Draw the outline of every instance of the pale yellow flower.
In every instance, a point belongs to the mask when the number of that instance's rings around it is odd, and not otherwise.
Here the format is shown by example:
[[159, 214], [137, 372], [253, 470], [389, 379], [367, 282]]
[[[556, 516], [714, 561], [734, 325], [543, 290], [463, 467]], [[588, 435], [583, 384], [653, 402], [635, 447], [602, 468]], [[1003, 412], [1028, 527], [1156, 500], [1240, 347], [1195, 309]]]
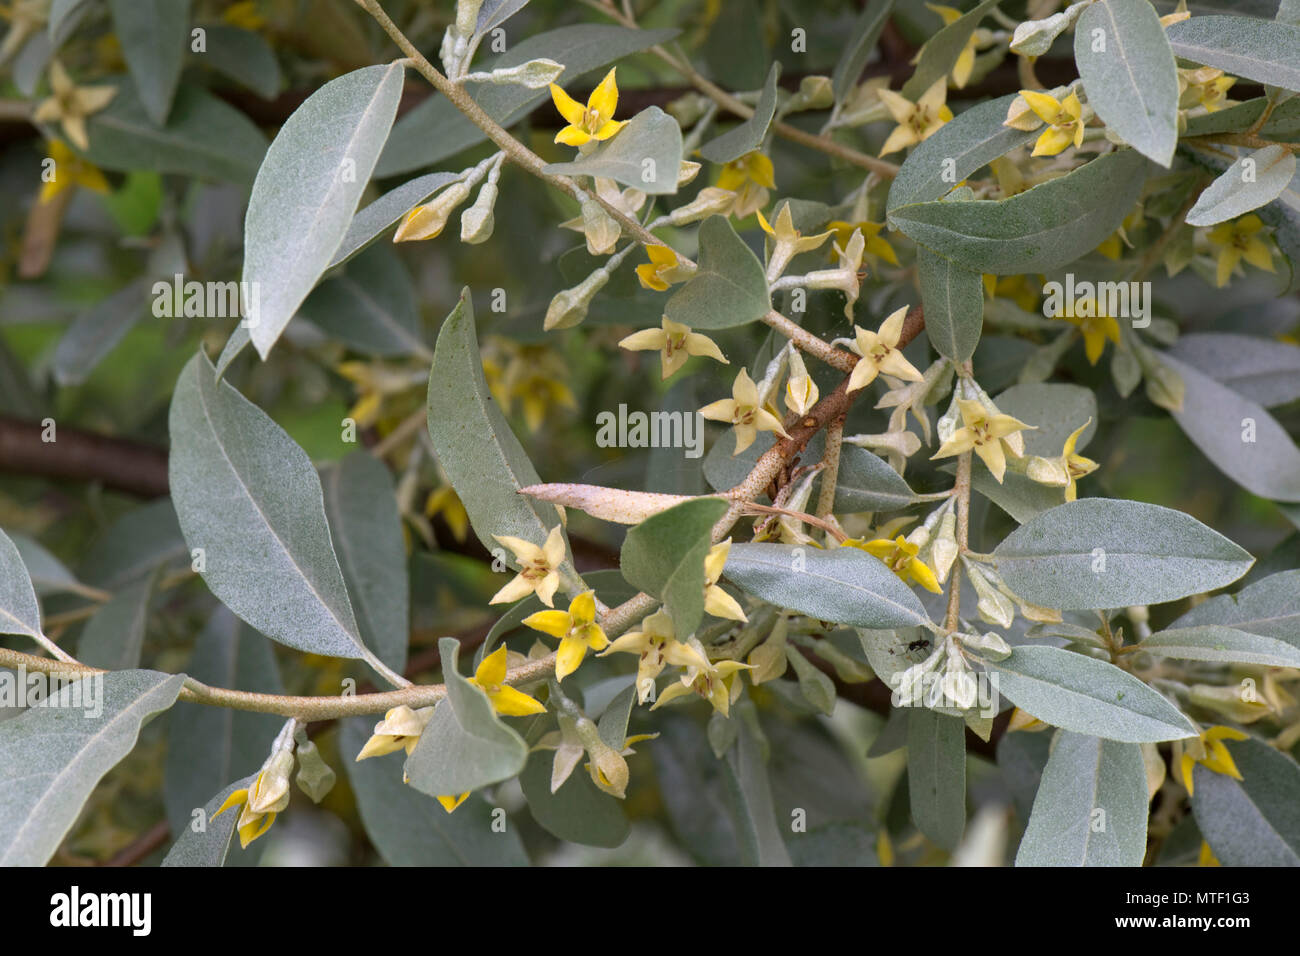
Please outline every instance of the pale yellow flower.
[[489, 603], [513, 603], [534, 592], [547, 607], [553, 607], [553, 596], [559, 585], [558, 569], [565, 559], [567, 552], [560, 526], [556, 525], [550, 532], [543, 546], [539, 546], [527, 540], [511, 536], [492, 535], [498, 542], [511, 550], [520, 566], [520, 570], [516, 577], [497, 592]]
[[1002, 482], [1006, 467], [1006, 452], [1018, 457], [1023, 456], [1023, 438], [1016, 433], [1034, 427], [1005, 414], [991, 414], [981, 402], [971, 399], [957, 399], [964, 425], [953, 433], [940, 447], [932, 459], [953, 456], [973, 450], [984, 462], [998, 482]]
[[616, 81], [616, 68], [611, 68], [590, 96], [585, 107], [567, 94], [556, 83], [549, 84], [554, 105], [568, 123], [556, 136], [554, 142], [579, 147], [592, 141], [603, 141], [609, 139], [626, 125], [626, 121], [613, 121], [618, 101], [618, 89]]
[[78, 148], [84, 151], [89, 149], [89, 141], [85, 123], [90, 116], [108, 106], [117, 93], [117, 88], [112, 86], [77, 86], [57, 59], [50, 64], [49, 77], [52, 95], [38, 105], [33, 114], [34, 121], [38, 123], [60, 123], [68, 139]]
[[609, 643], [602, 628], [596, 622], [596, 608], [594, 592], [589, 590], [577, 595], [570, 604], [568, 611], [552, 610], [537, 612], [524, 619], [522, 623], [528, 627], [559, 639], [555, 671], [557, 680], [561, 681], [567, 676], [577, 670], [584, 658], [587, 650], [600, 651], [608, 647]]
[[661, 329], [645, 329], [623, 338], [619, 343], [620, 347], [631, 351], [648, 350], [658, 350], [661, 354], [662, 378], [667, 379], [682, 367], [691, 356], [709, 357], [724, 364], [730, 364], [714, 341], [702, 334], [693, 332], [686, 325], [674, 322], [664, 315]]
[[711, 403], [700, 410], [700, 414], [709, 419], [732, 424], [736, 435], [736, 448], [734, 454], [738, 454], [750, 446], [756, 438], [758, 431], [772, 431], [789, 438], [779, 418], [760, 406], [760, 400], [756, 385], [743, 368], [733, 382], [733, 397]]
[[914, 103], [898, 93], [884, 88], [879, 91], [879, 96], [898, 126], [891, 132], [881, 151], [882, 156], [916, 145], [935, 133], [942, 125], [953, 118], [952, 112], [945, 104], [947, 86], [946, 77], [941, 77]]
[[904, 306], [886, 318], [876, 333], [855, 326], [855, 340], [851, 347], [861, 358], [854, 367], [846, 390], [850, 393], [869, 385], [880, 373], [916, 383], [924, 377], [903, 355], [898, 347], [908, 306]]

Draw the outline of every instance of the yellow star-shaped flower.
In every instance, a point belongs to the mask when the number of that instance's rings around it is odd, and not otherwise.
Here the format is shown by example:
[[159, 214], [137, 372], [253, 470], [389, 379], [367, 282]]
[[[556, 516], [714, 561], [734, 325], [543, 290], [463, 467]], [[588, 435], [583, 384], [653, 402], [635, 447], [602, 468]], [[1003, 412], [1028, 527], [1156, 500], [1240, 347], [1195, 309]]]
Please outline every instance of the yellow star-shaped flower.
[[[678, 698], [694, 693], [709, 702], [714, 710], [725, 717], [729, 716], [729, 706], [739, 694], [740, 686], [735, 679], [735, 675], [742, 670], [753, 670], [751, 665], [733, 660], [723, 660], [716, 663], [708, 662], [702, 666], [696, 664], [690, 665], [680, 680], [671, 684], [663, 690], [651, 708], [653, 710]], [[696, 646], [699, 656], [705, 656], [702, 647]], [[697, 645], [697, 641], [692, 637], [690, 644]]]
[[1210, 243], [1218, 248], [1216, 259], [1216, 285], [1221, 288], [1227, 284], [1229, 278], [1237, 269], [1242, 259], [1258, 268], [1271, 272], [1275, 271], [1270, 250], [1266, 241], [1258, 235], [1263, 228], [1263, 223], [1259, 216], [1252, 213], [1231, 221], [1219, 224], [1210, 230], [1207, 237]]
[[1117, 347], [1120, 343], [1120, 330], [1118, 322], [1114, 317], [1105, 312], [1105, 306], [1094, 298], [1086, 298], [1076, 304], [1072, 304], [1059, 318], [1078, 326], [1082, 333], [1085, 345], [1085, 353], [1091, 365], [1096, 365], [1104, 351], [1105, 343], [1108, 339]]
[[115, 86], [92, 86], [78, 87], [58, 60], [51, 62], [49, 74], [52, 95], [38, 105], [33, 114], [34, 121], [40, 123], [60, 123], [67, 137], [74, 146], [84, 151], [90, 148], [85, 123], [87, 118], [106, 107], [118, 92]]
[[1201, 67], [1193, 69], [1179, 69], [1178, 74], [1180, 90], [1179, 107], [1186, 110], [1202, 105], [1208, 112], [1214, 112], [1228, 105], [1227, 92], [1236, 82], [1238, 78], [1225, 75], [1223, 71], [1212, 67]]
[[933, 593], [942, 593], [942, 589], [933, 570], [917, 557], [919, 550], [919, 545], [906, 540], [901, 534], [892, 540], [885, 538], [863, 542], [855, 539], [845, 540], [844, 545], [856, 547], [878, 558], [905, 583], [915, 583]]
[[758, 151], [753, 151], [723, 165], [715, 187], [736, 194], [730, 214], [739, 219], [743, 219], [766, 205], [769, 197], [769, 190], [775, 188], [773, 163], [766, 155]]
[[547, 607], [553, 607], [553, 597], [559, 583], [558, 569], [565, 559], [566, 549], [560, 526], [556, 525], [549, 534], [543, 546], [512, 536], [492, 536], [500, 543], [511, 550], [520, 566], [520, 570], [515, 578], [496, 593], [488, 604], [513, 603], [534, 592]]
[[608, 140], [626, 125], [626, 121], [617, 121], [613, 119], [618, 100], [618, 90], [616, 80], [616, 68], [611, 68], [590, 96], [585, 107], [567, 94], [557, 85], [551, 82], [550, 90], [554, 104], [569, 125], [562, 128], [556, 136], [554, 142], [574, 146], [581, 146], [590, 142]]
[[214, 815], [213, 819], [232, 808], [242, 806], [242, 811], [236, 824], [243, 849], [268, 831], [278, 814], [287, 808], [290, 799], [289, 788], [289, 777], [294, 765], [293, 753], [289, 751], [279, 751], [272, 756], [258, 774], [249, 788], [233, 791]]
[[709, 357], [724, 364], [730, 364], [714, 341], [702, 334], [693, 332], [686, 325], [674, 322], [663, 316], [661, 329], [647, 329], [636, 332], [622, 339], [618, 346], [632, 351], [645, 350], [658, 350], [661, 354], [662, 379], [667, 379], [681, 368], [691, 356]]
[[358, 761], [404, 749], [408, 755], [413, 751], [420, 737], [432, 716], [433, 706], [413, 710], [408, 705], [400, 705], [387, 711], [383, 720], [376, 724], [373, 733], [355, 759]]
[[736, 435], [736, 448], [734, 454], [738, 454], [750, 446], [755, 439], [758, 431], [772, 431], [789, 438], [779, 418], [760, 406], [760, 400], [756, 385], [749, 376], [746, 370], [742, 369], [733, 383], [733, 397], [711, 403], [700, 410], [700, 414], [709, 419], [732, 424]]
[[1193, 792], [1193, 766], [1198, 763], [1210, 770], [1239, 780], [1243, 779], [1223, 740], [1248, 740], [1247, 733], [1222, 725], [1216, 725], [1201, 733], [1197, 739], [1180, 741], [1183, 751], [1179, 765], [1180, 773], [1190, 796]]
[[941, 77], [914, 103], [898, 93], [884, 88], [879, 91], [879, 96], [898, 126], [891, 132], [879, 155], [884, 156], [922, 142], [953, 118], [951, 110], [945, 105], [947, 85], [947, 77]]
[[1059, 101], [1050, 94], [1028, 90], [1021, 90], [1020, 95], [1038, 118], [1049, 126], [1039, 137], [1031, 156], [1051, 156], [1059, 154], [1072, 144], [1077, 147], [1082, 143], [1085, 127], [1082, 104], [1076, 93], [1072, 91], [1063, 101]]
[[1069, 435], [1065, 442], [1062, 455], [1057, 458], [1049, 459], [1036, 456], [1029, 460], [1026, 473], [1031, 480], [1041, 484], [1065, 487], [1065, 501], [1069, 502], [1077, 500], [1077, 480], [1097, 470], [1099, 464], [1074, 452], [1079, 437], [1092, 421], [1090, 417], [1085, 423]]
[[646, 250], [649, 262], [637, 266], [635, 272], [642, 287], [656, 291], [665, 291], [674, 283], [685, 281], [692, 275], [694, 270], [683, 266], [680, 257], [668, 245], [647, 245]]
[[1006, 453], [1010, 452], [1015, 457], [1021, 457], [1024, 451], [1023, 438], [1016, 433], [1022, 430], [1035, 428], [1011, 416], [999, 413], [991, 415], [981, 402], [971, 399], [959, 399], [958, 404], [964, 425], [953, 433], [941, 446], [931, 460], [957, 455], [973, 450], [984, 462], [998, 482], [1002, 482], [1006, 467]]
[[640, 629], [626, 633], [610, 643], [599, 656], [603, 657], [613, 653], [634, 653], [639, 655], [637, 682], [639, 702], [644, 704], [653, 693], [654, 681], [666, 665], [685, 667], [707, 667], [707, 658], [690, 645], [677, 640], [672, 619], [665, 611], [660, 610], [646, 617], [641, 623]]
[[[865, 253], [869, 256], [877, 257], [895, 266], [900, 265], [895, 251], [890, 243], [878, 234], [884, 229], [884, 223], [875, 223], [868, 221], [851, 222], [839, 220], [832, 220], [826, 226], [835, 233], [834, 244], [842, 248], [846, 248], [854, 231], [861, 231], [865, 241]], [[833, 248], [828, 256], [835, 259], [835, 253]]]
[[530, 696], [505, 683], [508, 669], [508, 649], [502, 644], [497, 650], [483, 658], [469, 682], [479, 687], [486, 693], [494, 711], [505, 716], [526, 716], [545, 712], [545, 706]]
[[110, 186], [103, 174], [97, 167], [78, 156], [61, 141], [52, 139], [47, 156], [53, 161], [53, 178], [43, 184], [37, 201], [42, 204], [48, 203], [64, 191], [77, 186], [82, 186], [98, 193], [110, 193]]
[[589, 590], [578, 595], [571, 601], [568, 611], [552, 610], [537, 612], [524, 619], [522, 623], [526, 626], [559, 639], [556, 664], [556, 678], [560, 680], [577, 670], [584, 658], [587, 650], [600, 651], [610, 646], [602, 628], [596, 623], [596, 609], [594, 592]]
[[847, 391], [851, 393], [868, 385], [881, 373], [908, 381], [918, 382], [923, 380], [923, 376], [903, 355], [898, 346], [908, 306], [904, 306], [887, 317], [876, 333], [855, 326], [855, 341], [850, 348], [861, 357], [851, 373]]

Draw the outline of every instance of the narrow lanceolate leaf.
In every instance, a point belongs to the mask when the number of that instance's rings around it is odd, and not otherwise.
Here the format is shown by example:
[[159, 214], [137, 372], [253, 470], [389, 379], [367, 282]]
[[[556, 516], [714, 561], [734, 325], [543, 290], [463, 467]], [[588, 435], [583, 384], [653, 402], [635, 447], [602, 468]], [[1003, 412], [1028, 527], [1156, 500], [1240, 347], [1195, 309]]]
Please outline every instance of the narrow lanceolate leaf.
[[39, 596], [55, 593], [70, 593], [87, 594], [95, 592], [79, 582], [67, 567], [54, 555], [36, 540], [20, 533], [15, 533], [10, 536], [30, 576], [35, 593]]
[[340, 734], [341, 760], [349, 778], [366, 832], [382, 858], [391, 866], [523, 866], [529, 864], [516, 830], [512, 825], [503, 832], [493, 830], [493, 807], [484, 800], [472, 798], [450, 814], [432, 797], [402, 782], [401, 756], [394, 754], [354, 761], [374, 726], [375, 718], [354, 718], [342, 722]]
[[180, 76], [183, 61], [189, 46], [190, 0], [110, 0], [109, 5], [112, 14], [114, 30], [122, 46], [122, 52], [135, 85], [151, 119], [160, 126], [166, 121]]
[[1167, 168], [1171, 163], [1178, 136], [1177, 123], [1179, 88], [1175, 60], [1157, 13], [1148, 0], [1104, 0], [1083, 10], [1075, 29], [1075, 59], [1090, 105], [1107, 127], [1144, 155]]
[[1171, 702], [1137, 678], [1109, 663], [1054, 647], [1026, 645], [1014, 648], [1011, 656], [997, 663], [985, 662], [986, 670], [997, 679], [997, 691], [1024, 711], [1053, 726], [1078, 733], [1135, 743], [1165, 741], [1195, 736], [1195, 727]]
[[250, 329], [251, 340], [263, 359], [331, 261], [342, 242], [392, 126], [402, 89], [403, 66], [395, 64], [362, 68], [326, 83], [288, 118], [268, 150], [254, 184], [245, 221], [245, 261], [242, 279], [259, 288], [259, 312]]
[[148, 301], [146, 296], [147, 280], [139, 279], [99, 302], [77, 316], [57, 345], [53, 361], [54, 380], [61, 386], [74, 386], [84, 382], [96, 366], [121, 340], [146, 312]]
[[780, 62], [774, 62], [770, 68], [753, 113], [749, 118], [724, 134], [713, 139], [701, 146], [699, 152], [704, 159], [714, 163], [727, 163], [761, 147], [774, 115], [777, 102], [777, 84], [780, 72]]
[[1223, 587], [1247, 573], [1254, 559], [1236, 544], [1182, 512], [1136, 501], [1094, 498], [1065, 503], [1033, 518], [1003, 540], [993, 552], [996, 565], [1008, 587], [1027, 602], [1063, 610], [1103, 609], [1165, 602]]
[[1267, 408], [1285, 404], [1300, 397], [1300, 347], [1269, 338], [1231, 333], [1206, 332], [1182, 335], [1167, 353], [1212, 378], [1239, 395]]
[[652, 106], [633, 117], [616, 136], [598, 145], [589, 153], [569, 162], [546, 165], [544, 172], [554, 175], [605, 177], [651, 195], [675, 193], [682, 156], [681, 128], [676, 120], [658, 108]]
[[555, 483], [530, 486], [520, 489], [520, 493], [534, 499], [565, 507], [573, 507], [601, 520], [630, 525], [635, 525], [657, 514], [689, 501], [696, 500], [694, 496], [633, 491], [583, 484]]
[[121, 590], [95, 612], [87, 622], [78, 644], [77, 659], [87, 665], [107, 670], [125, 670], [139, 667], [145, 634], [150, 596], [154, 586], [156, 573]]
[[1270, 575], [1234, 593], [1216, 596], [1195, 607], [1173, 622], [1172, 627], [1182, 629], [1217, 625], [1281, 640], [1300, 648], [1300, 570], [1291, 570]]
[[366, 451], [355, 451], [336, 464], [321, 470], [325, 509], [339, 562], [356, 614], [362, 640], [394, 671], [401, 673], [406, 663], [409, 634], [409, 581], [401, 518], [396, 507], [396, 489], [386, 464]]
[[693, 634], [704, 613], [704, 595], [705, 583], [704, 560], [710, 548], [712, 528], [727, 510], [727, 502], [716, 498], [702, 498], [683, 503], [645, 520], [628, 532], [620, 553], [620, 566], [624, 576], [630, 584], [662, 600], [673, 620], [678, 635]]
[[1217, 16], [1197, 16], [1171, 26], [1166, 33], [1175, 56], [1220, 69], [1236, 76], [1300, 93], [1300, 27], [1256, 18]]
[[923, 625], [929, 619], [915, 594], [879, 560], [856, 548], [847, 547], [825, 550], [778, 544], [761, 543], [732, 545], [724, 574], [745, 591], [773, 604], [826, 621], [864, 628], [883, 629]]
[[1224, 741], [1242, 778], [1238, 780], [1197, 765], [1194, 771], [1192, 806], [1197, 825], [1218, 860], [1225, 866], [1300, 866], [1300, 768], [1292, 758], [1259, 740], [1253, 738], [1241, 741]]
[[40, 610], [30, 576], [17, 548], [8, 536], [0, 529], [0, 633], [36, 637], [41, 635]]
[[1180, 659], [1235, 663], [1257, 664], [1280, 667], [1300, 667], [1300, 647], [1283, 640], [1221, 625], [1203, 625], [1168, 629], [1154, 634], [1141, 642], [1138, 647], [1155, 655]]
[[142, 726], [152, 715], [171, 708], [182, 688], [186, 676], [133, 670], [91, 676], [67, 686], [17, 717], [0, 724], [0, 766], [23, 769], [21, 774], [6, 773], [0, 780], [0, 866], [43, 866], [53, 855], [100, 779], [133, 749]]
[[848, 42], [832, 73], [832, 88], [836, 105], [842, 104], [855, 87], [893, 8], [893, 0], [869, 0], [855, 23]]
[[202, 805], [202, 827], [195, 830], [195, 822], [187, 817], [177, 831], [179, 835], [160, 865], [166, 867], [222, 867], [225, 863], [240, 814], [238, 808], [230, 810], [213, 819], [230, 795], [236, 790], [248, 788], [255, 776], [251, 775], [222, 787], [217, 794]]
[[1102, 156], [1069, 173], [1006, 199], [957, 202], [922, 202], [896, 207], [888, 214], [893, 225], [921, 245], [976, 272], [1009, 275], [1056, 270], [1092, 250], [1117, 229], [1140, 195], [1147, 160], [1134, 150], [1122, 150]]
[[1027, 132], [1002, 125], [1010, 106], [1018, 94], [1012, 94], [981, 103], [962, 112], [917, 146], [903, 163], [890, 188], [886, 208], [890, 216], [898, 207], [940, 199], [958, 184], [993, 160], [1037, 138], [1039, 131]]
[[536, 471], [493, 398], [484, 377], [469, 292], [467, 288], [440, 331], [431, 370], [428, 397], [428, 430], [441, 464], [464, 505], [478, 539], [491, 551], [500, 547], [492, 535], [520, 537], [541, 545], [551, 530], [561, 523], [557, 509], [519, 494], [520, 488], [541, 483]]
[[777, 819], [765, 757], [753, 730], [747, 722], [741, 721], [735, 746], [728, 751], [722, 763], [723, 779], [726, 784], [729, 811], [736, 829], [742, 864], [750, 866], [791, 866], [791, 860], [782, 836], [782, 829]]
[[925, 708], [913, 708], [907, 723], [907, 751], [908, 783], [912, 818], [918, 829], [939, 846], [952, 851], [959, 844], [965, 827], [966, 810], [965, 767], [965, 727], [959, 718], [938, 713]]
[[980, 274], [923, 248], [918, 248], [917, 260], [925, 315], [925, 327], [930, 341], [940, 354], [958, 363], [966, 361], [973, 355], [981, 334], [984, 303], [983, 281]]
[[[255, 773], [266, 758], [273, 740], [285, 722], [280, 716], [181, 701], [170, 711], [168, 746], [164, 769], [164, 806], [174, 834], [189, 829], [195, 809], [203, 807], [211, 794], [225, 787], [229, 781]], [[199, 634], [185, 672], [191, 677], [208, 685], [259, 693], [284, 694], [271, 643], [224, 607], [218, 605]], [[263, 845], [259, 842], [250, 846], [248, 853]], [[212, 827], [222, 821], [210, 821]]]
[[1161, 359], [1182, 378], [1185, 388], [1182, 411], [1171, 413], [1184, 432], [1215, 466], [1243, 488], [1262, 497], [1289, 502], [1300, 501], [1300, 450], [1280, 423], [1262, 407], [1187, 365], [1165, 355]]
[[1041, 778], [1031, 814], [1016, 857], [1016, 866], [1140, 866], [1145, 855], [1147, 824], [1147, 783], [1141, 749], [1137, 743], [1120, 742], [1077, 733], [1063, 732], [1058, 735]]
[[420, 319], [414, 284], [397, 254], [389, 243], [370, 248], [348, 264], [340, 274], [320, 284], [303, 303], [299, 313], [327, 334], [360, 351], [377, 356], [404, 356], [424, 353], [426, 348], [420, 333]]
[[763, 268], [753, 253], [737, 235], [725, 216], [713, 216], [706, 220], [699, 230], [699, 269], [689, 282], [668, 300], [665, 310], [666, 318], [698, 329], [721, 329], [756, 321], [770, 310], [770, 300]]
[[327, 524], [320, 481], [306, 454], [276, 423], [227, 383], [217, 381], [211, 361], [201, 352], [187, 365], [178, 380], [170, 413], [171, 449], [169, 475], [173, 501], [187, 543], [203, 563], [202, 577], [214, 594], [243, 619], [269, 637], [291, 647], [322, 655], [356, 658], [365, 654]]
[[1297, 170], [1297, 159], [1295, 154], [1280, 144], [1265, 147], [1237, 160], [1205, 189], [1185, 218], [1188, 225], [1200, 227], [1209, 226], [1235, 218], [1273, 201], [1287, 189]]
[[456, 795], [513, 777], [523, 770], [529, 749], [523, 739], [496, 715], [485, 692], [456, 671], [460, 643], [452, 638], [442, 638], [439, 643], [448, 696], [438, 704], [415, 749], [404, 763], [411, 787], [431, 796]]

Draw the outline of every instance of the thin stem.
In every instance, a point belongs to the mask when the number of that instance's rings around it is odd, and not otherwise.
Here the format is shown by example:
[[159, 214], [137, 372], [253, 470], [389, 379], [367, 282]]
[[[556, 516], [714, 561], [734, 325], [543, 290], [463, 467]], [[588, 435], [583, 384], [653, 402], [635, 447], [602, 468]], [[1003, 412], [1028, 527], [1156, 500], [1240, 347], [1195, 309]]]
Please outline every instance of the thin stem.
[[[956, 511], [957, 524], [956, 535], [959, 556], [967, 551], [969, 536], [969, 518], [972, 460], [972, 452], [966, 451], [959, 456], [955, 487]], [[957, 630], [959, 620], [961, 587], [961, 574], [955, 567], [951, 579], [944, 628], [945, 632], [952, 633]]]
[[802, 350], [816, 357], [840, 371], [849, 372], [857, 362], [858, 356], [835, 348], [819, 337], [810, 333], [788, 318], [773, 309], [761, 318], [764, 323], [786, 337]]
[[820, 517], [827, 517], [832, 514], [837, 484], [843, 438], [844, 416], [840, 416], [827, 427], [826, 447], [822, 462], [825, 467], [822, 474], [816, 513]]

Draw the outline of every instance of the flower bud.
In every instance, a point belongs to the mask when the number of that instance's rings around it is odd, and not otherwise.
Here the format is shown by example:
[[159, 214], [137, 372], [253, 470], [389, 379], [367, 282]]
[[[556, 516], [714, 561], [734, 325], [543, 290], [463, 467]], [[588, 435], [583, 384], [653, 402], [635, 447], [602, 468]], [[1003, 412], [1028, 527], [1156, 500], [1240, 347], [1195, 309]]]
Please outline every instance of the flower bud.
[[479, 194], [473, 205], [463, 212], [461, 218], [461, 241], [468, 244], [479, 244], [488, 240], [492, 235], [494, 228], [494, 206], [498, 193], [498, 187], [494, 182], [488, 181], [480, 189]]
[[477, 72], [466, 75], [463, 79], [499, 85], [511, 84], [531, 89], [545, 88], [564, 72], [564, 65], [546, 58], [537, 58], [513, 67], [493, 70], [489, 72]]
[[965, 569], [979, 596], [977, 610], [981, 619], [988, 623], [1005, 629], [1010, 627], [1014, 619], [1015, 609], [1013, 602], [990, 582], [986, 574], [993, 575], [997, 573], [983, 568], [969, 561], [963, 561]]
[[606, 255], [613, 251], [621, 234], [621, 226], [605, 210], [601, 203], [593, 199], [588, 199], [581, 204], [583, 231], [586, 238], [588, 252], [593, 256]]
[[789, 359], [790, 367], [786, 385], [785, 402], [787, 409], [799, 415], [806, 415], [818, 401], [819, 395], [818, 388], [811, 378], [798, 351], [792, 351]]
[[956, 526], [956, 517], [951, 509], [946, 512], [941, 520], [939, 530], [931, 546], [931, 556], [936, 577], [941, 584], [945, 581], [959, 553], [955, 532]]
[[314, 743], [309, 740], [305, 740], [297, 746], [298, 765], [299, 769], [295, 779], [300, 789], [315, 803], [319, 803], [332, 788], [336, 780], [336, 775], [332, 768], [324, 761]]
[[452, 212], [468, 198], [471, 188], [462, 181], [458, 181], [445, 189], [429, 203], [412, 209], [398, 228], [393, 238], [393, 242], [414, 241], [435, 238], [442, 232]]
[[544, 321], [544, 331], [569, 328], [580, 324], [585, 318], [591, 302], [597, 292], [609, 281], [610, 275], [606, 269], [600, 268], [593, 272], [577, 286], [561, 291], [554, 296], [548, 308]]
[[736, 193], [732, 191], [710, 186], [700, 190], [695, 199], [673, 211], [669, 216], [669, 222], [675, 226], [687, 225], [707, 218], [712, 215], [725, 213], [735, 201]]
[[292, 749], [277, 750], [268, 760], [249, 788], [248, 799], [248, 807], [254, 814], [279, 813], [288, 806], [290, 777], [294, 768], [295, 759]]
[[1012, 648], [1002, 637], [993, 632], [988, 632], [982, 635], [956, 634], [957, 638], [963, 645], [982, 656], [990, 660], [997, 661], [1003, 660], [1012, 654]]
[[1221, 686], [1202, 685], [1198, 684], [1190, 688], [1189, 700], [1191, 704], [1199, 706], [1223, 715], [1232, 720], [1245, 724], [1253, 723], [1270, 714], [1272, 709], [1267, 702], [1261, 699], [1248, 699], [1237, 685]]

